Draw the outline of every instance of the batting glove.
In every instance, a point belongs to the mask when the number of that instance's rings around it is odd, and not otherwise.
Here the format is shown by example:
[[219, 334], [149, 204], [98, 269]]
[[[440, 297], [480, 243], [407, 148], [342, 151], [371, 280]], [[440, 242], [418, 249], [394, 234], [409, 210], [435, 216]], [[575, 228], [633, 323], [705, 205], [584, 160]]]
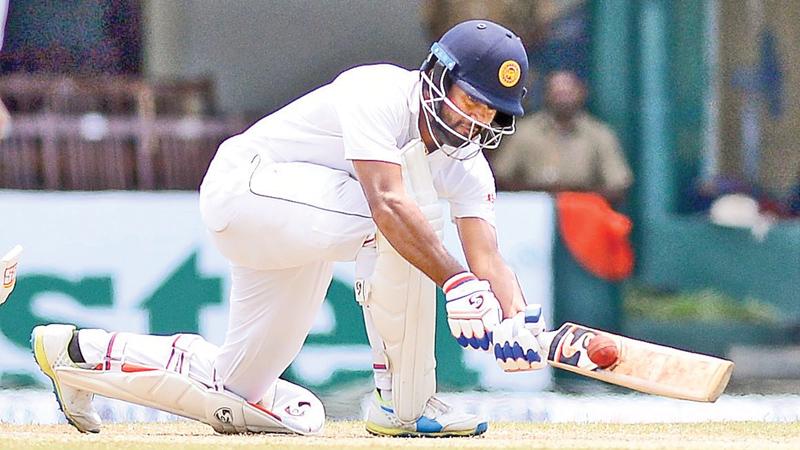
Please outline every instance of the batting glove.
[[502, 310], [487, 281], [480, 280], [473, 274], [469, 272], [463, 272], [453, 276], [445, 282], [443, 288], [447, 302], [446, 307], [448, 322], [451, 332], [461, 346], [467, 348], [489, 350], [491, 339], [491, 330], [499, 324], [502, 319]]
[[21, 245], [17, 245], [0, 259], [0, 306], [4, 303], [15, 287], [18, 262], [23, 249]]
[[546, 364], [545, 359], [536, 336], [545, 329], [545, 323], [541, 311], [541, 305], [536, 304], [527, 306], [525, 311], [519, 313], [513, 317], [502, 321], [493, 331], [493, 337], [494, 351], [497, 362], [501, 369], [507, 372], [528, 371], [542, 369]]

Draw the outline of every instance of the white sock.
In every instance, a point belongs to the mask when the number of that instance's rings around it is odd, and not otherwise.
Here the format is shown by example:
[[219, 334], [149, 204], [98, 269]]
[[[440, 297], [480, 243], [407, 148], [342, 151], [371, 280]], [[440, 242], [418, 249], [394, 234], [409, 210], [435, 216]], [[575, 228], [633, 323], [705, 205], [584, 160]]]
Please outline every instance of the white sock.
[[110, 338], [110, 334], [104, 330], [100, 329], [80, 329], [78, 332], [78, 341], [81, 353], [86, 361], [86, 368], [92, 368], [103, 362], [107, 351]]

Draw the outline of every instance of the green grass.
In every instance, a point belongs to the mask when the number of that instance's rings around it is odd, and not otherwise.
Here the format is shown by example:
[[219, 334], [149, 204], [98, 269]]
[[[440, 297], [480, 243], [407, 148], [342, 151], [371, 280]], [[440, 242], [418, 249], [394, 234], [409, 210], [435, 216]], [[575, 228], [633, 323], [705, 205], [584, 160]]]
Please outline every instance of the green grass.
[[67, 425], [14, 425], [0, 424], [0, 449], [126, 450], [145, 449], [193, 450], [222, 448], [243, 449], [315, 449], [332, 450], [358, 448], [381, 449], [484, 449], [765, 449], [800, 449], [800, 423], [721, 422], [690, 424], [617, 424], [581, 423], [545, 424], [537, 423], [494, 423], [484, 436], [476, 438], [419, 439], [377, 438], [365, 434], [362, 421], [329, 421], [324, 436], [314, 437], [267, 435], [217, 435], [208, 427], [198, 423], [185, 421], [176, 423], [124, 424], [106, 425], [99, 435], [81, 435]]
[[628, 317], [667, 321], [682, 320], [691, 320], [705, 322], [736, 322], [767, 325], [780, 323], [780, 315], [774, 307], [754, 299], [737, 300], [711, 289], [687, 292], [665, 292], [638, 286], [627, 286], [624, 291], [624, 311]]

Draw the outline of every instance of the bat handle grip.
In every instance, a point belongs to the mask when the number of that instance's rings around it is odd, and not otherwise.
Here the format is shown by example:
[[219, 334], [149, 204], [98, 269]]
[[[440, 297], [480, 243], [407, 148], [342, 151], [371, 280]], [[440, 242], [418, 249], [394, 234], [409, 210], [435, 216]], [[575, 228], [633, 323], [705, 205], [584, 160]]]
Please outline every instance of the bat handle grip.
[[539, 333], [536, 337], [539, 343], [540, 347], [543, 351], [545, 356], [546, 356], [559, 330], [555, 330], [553, 331], [543, 331]]
[[526, 306], [524, 313], [524, 323], [526, 328], [535, 336], [536, 336], [545, 330], [546, 326], [542, 312], [542, 308], [540, 304], [531, 304]]

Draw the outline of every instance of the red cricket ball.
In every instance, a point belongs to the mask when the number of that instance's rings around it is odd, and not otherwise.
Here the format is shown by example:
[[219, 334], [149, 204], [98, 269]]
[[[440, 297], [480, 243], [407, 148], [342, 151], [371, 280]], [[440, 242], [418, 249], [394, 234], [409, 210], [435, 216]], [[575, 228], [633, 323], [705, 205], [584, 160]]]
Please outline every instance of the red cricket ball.
[[599, 367], [604, 369], [612, 366], [617, 362], [619, 355], [619, 350], [614, 340], [607, 336], [599, 334], [591, 339], [588, 344], [587, 349], [589, 359]]

